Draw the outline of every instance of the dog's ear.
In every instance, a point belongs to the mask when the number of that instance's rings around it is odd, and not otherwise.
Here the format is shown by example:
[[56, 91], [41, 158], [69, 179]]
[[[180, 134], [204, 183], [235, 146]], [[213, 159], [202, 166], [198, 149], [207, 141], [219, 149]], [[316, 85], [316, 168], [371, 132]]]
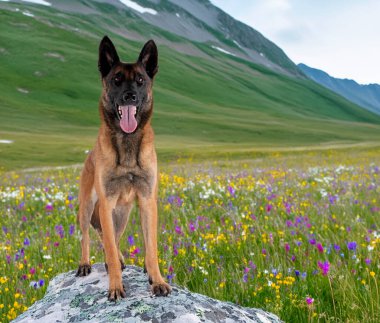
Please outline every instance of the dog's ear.
[[114, 65], [118, 63], [120, 61], [116, 50], [111, 40], [106, 36], [104, 36], [104, 37], [100, 43], [99, 48], [99, 53], [98, 68], [101, 74], [102, 78], [106, 77]]
[[153, 40], [149, 40], [144, 46], [139, 56], [138, 61], [141, 62], [150, 78], [153, 79], [158, 70], [158, 51], [155, 43]]

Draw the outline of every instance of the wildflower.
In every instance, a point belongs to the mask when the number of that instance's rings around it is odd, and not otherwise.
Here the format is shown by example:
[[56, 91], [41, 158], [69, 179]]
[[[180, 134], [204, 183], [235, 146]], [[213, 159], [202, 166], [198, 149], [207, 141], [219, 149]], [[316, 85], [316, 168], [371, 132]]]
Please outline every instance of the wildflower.
[[375, 277], [375, 272], [371, 271], [370, 274], [371, 277]]
[[71, 237], [74, 233], [75, 229], [75, 225], [71, 224], [73, 225], [70, 225], [69, 230], [69, 234]]
[[27, 220], [27, 218], [24, 214], [24, 217], [23, 215], [21, 220], [24, 222], [28, 221]]
[[30, 244], [30, 240], [27, 238], [26, 239], [25, 237], [24, 242], [23, 244], [26, 246], [29, 246]]
[[318, 260], [318, 265], [322, 273], [322, 275], [326, 276], [327, 275], [329, 271], [330, 265], [328, 261], [326, 261], [323, 263], [319, 261]]
[[45, 211], [47, 212], [51, 212], [55, 209], [54, 208], [52, 204], [47, 204], [45, 207]]
[[134, 245], [134, 239], [132, 235], [129, 235], [128, 238], [128, 242], [130, 245]]
[[140, 249], [138, 247], [134, 248], [134, 250], [132, 252], [132, 256], [136, 255], [136, 254], [140, 253]]
[[367, 258], [366, 257], [365, 262], [368, 266], [369, 265], [371, 264], [371, 259]]
[[319, 252], [319, 253], [323, 253], [324, 249], [321, 243], [319, 243], [317, 244], [317, 248]]
[[56, 225], [55, 228], [56, 233], [60, 236], [61, 240], [64, 236], [64, 229], [62, 225]]
[[232, 197], [235, 197], [235, 190], [232, 186], [228, 186], [227, 188], [229, 193]]
[[290, 247], [289, 243], [285, 243], [285, 251], [288, 252], [289, 252], [290, 248]]
[[316, 240], [314, 239], [310, 239], [309, 242], [311, 245], [315, 245], [316, 244]]
[[44, 284], [45, 283], [43, 279], [40, 279], [38, 283], [41, 288]]
[[189, 224], [189, 229], [192, 233], [193, 232], [195, 231], [195, 227], [193, 223], [191, 221]]
[[354, 251], [356, 250], [357, 244], [354, 240], [353, 242], [348, 242], [347, 245], [348, 249]]
[[314, 302], [314, 298], [308, 297], [307, 296], [306, 301], [307, 305], [312, 305]]
[[183, 203], [182, 199], [180, 197], [176, 196], [172, 196], [174, 195], [168, 197], [168, 203], [172, 205], [177, 205], [175, 206], [181, 207]]
[[182, 233], [181, 227], [179, 226], [175, 226], [175, 231], [176, 233], [181, 235]]
[[296, 276], [298, 277], [300, 275], [300, 271], [298, 270], [296, 270], [294, 271]]

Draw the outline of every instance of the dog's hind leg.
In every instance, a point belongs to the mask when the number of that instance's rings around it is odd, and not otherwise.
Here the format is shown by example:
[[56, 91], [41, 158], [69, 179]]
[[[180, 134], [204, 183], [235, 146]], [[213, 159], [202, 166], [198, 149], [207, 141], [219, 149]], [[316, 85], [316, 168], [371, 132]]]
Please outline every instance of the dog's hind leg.
[[129, 219], [130, 213], [133, 207], [133, 203], [129, 203], [127, 204], [122, 206], [118, 206], [113, 214], [114, 225], [115, 229], [115, 236], [116, 242], [118, 249], [120, 262], [122, 271], [125, 267], [124, 258], [120, 250], [120, 241], [123, 234], [126, 228]]
[[79, 223], [80, 229], [82, 234], [81, 247], [82, 254], [80, 262], [79, 267], [76, 274], [78, 276], [85, 276], [89, 275], [91, 271], [90, 258], [90, 242], [89, 231], [91, 219], [93, 214], [95, 205], [97, 198], [94, 187], [94, 169], [91, 158], [91, 153], [86, 160], [84, 168], [82, 172], [80, 181], [79, 202], [79, 211], [77, 219]]
[[[113, 212], [113, 219], [115, 234], [115, 239], [118, 250], [119, 260], [120, 260], [121, 270], [125, 269], [125, 265], [124, 258], [120, 250], [120, 241], [123, 234], [127, 225], [130, 213], [133, 207], [133, 203], [130, 203], [126, 205], [117, 206]], [[107, 263], [105, 263], [105, 267], [108, 272], [108, 267]], [[99, 233], [102, 238], [102, 234], [100, 231]]]

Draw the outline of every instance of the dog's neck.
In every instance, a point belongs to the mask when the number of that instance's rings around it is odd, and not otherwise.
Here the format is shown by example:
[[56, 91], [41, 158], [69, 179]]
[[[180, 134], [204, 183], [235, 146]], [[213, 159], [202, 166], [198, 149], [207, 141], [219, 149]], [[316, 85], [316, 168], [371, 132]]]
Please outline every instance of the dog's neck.
[[152, 131], [151, 125], [149, 121], [143, 128], [138, 128], [135, 133], [130, 134], [126, 134], [120, 131], [111, 130], [108, 126], [109, 137], [113, 150], [115, 154], [115, 162], [116, 166], [123, 166], [129, 168], [140, 167], [140, 154], [143, 144], [147, 132]]
[[106, 133], [105, 138], [109, 138], [112, 149], [115, 156], [115, 165], [130, 168], [140, 167], [140, 152], [144, 143], [153, 139], [153, 130], [150, 123], [151, 119], [152, 109], [150, 111], [141, 122], [139, 126], [135, 132], [130, 134], [125, 133], [121, 129], [116, 127], [110, 118], [104, 113], [103, 102], [100, 100], [101, 126], [101, 131]]

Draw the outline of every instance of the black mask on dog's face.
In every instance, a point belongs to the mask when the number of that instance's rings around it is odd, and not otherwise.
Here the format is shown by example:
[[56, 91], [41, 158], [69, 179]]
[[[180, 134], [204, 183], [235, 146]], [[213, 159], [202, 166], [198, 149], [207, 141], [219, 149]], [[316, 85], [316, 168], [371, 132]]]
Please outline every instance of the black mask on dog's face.
[[98, 66], [101, 74], [104, 91], [103, 100], [104, 112], [104, 116], [108, 125], [129, 134], [134, 133], [139, 127], [143, 127], [150, 117], [152, 112], [152, 89], [153, 79], [158, 69], [157, 63], [158, 59], [158, 55], [157, 48], [153, 40], [148, 41], [143, 48], [136, 63], [131, 64], [121, 62], [114, 45], [106, 35], [102, 40], [99, 47], [99, 59]]

